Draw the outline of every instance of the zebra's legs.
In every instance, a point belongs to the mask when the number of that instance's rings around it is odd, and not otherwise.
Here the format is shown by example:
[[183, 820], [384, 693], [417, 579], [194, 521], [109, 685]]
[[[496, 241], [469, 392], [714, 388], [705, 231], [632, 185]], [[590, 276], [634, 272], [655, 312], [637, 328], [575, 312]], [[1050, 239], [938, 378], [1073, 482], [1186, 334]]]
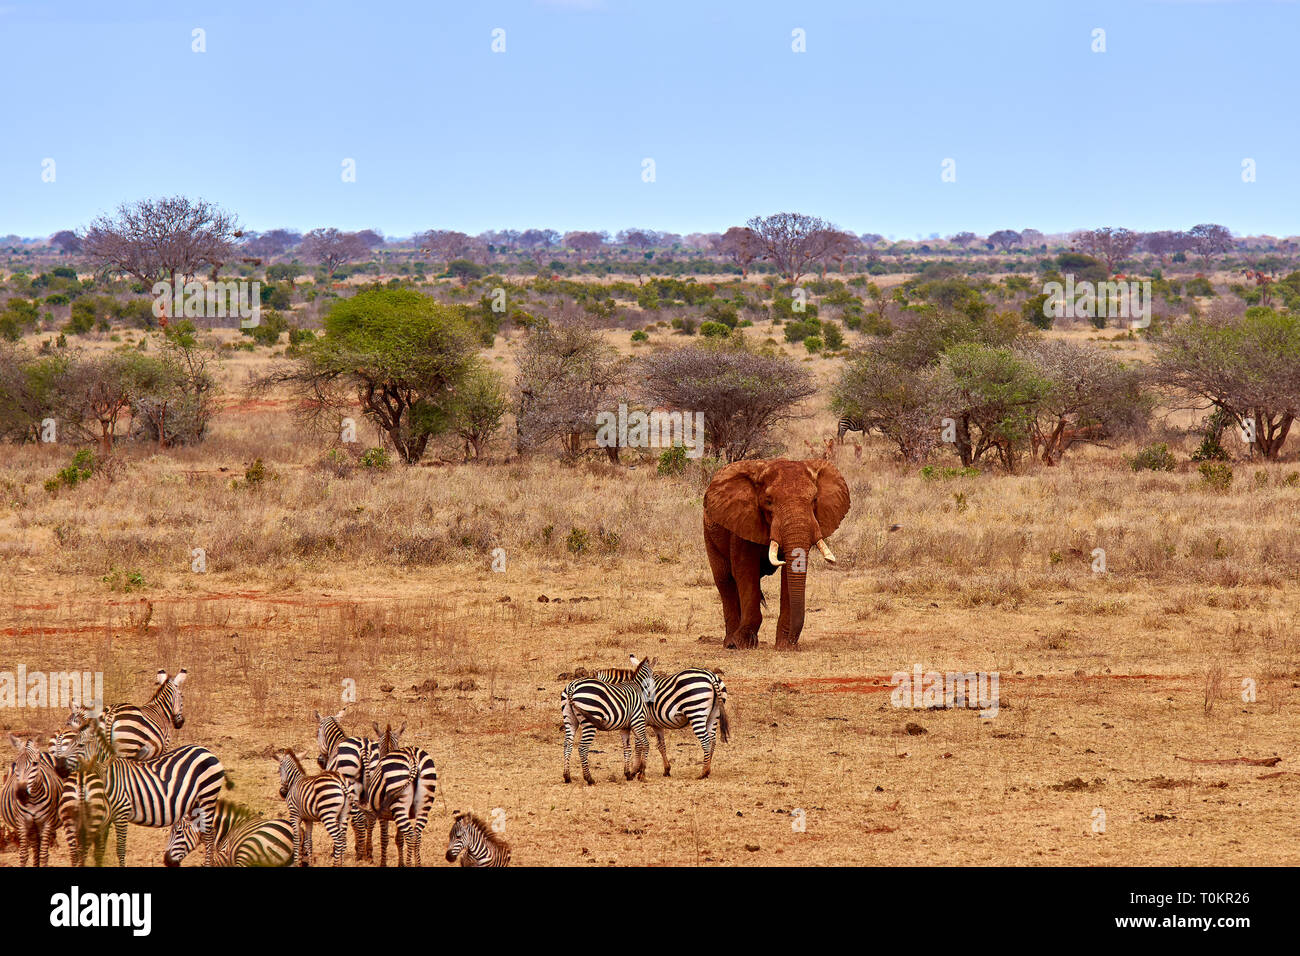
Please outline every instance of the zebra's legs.
[[333, 866], [338, 867], [343, 865], [343, 857], [346, 847], [347, 825], [346, 817], [340, 814], [336, 824], [331, 833], [333, 840]]
[[112, 822], [116, 839], [116, 848], [120, 867], [125, 867], [127, 835], [127, 819], [123, 816], [118, 816]]
[[632, 728], [636, 743], [636, 759], [633, 774], [638, 780], [645, 781], [645, 768], [648, 761], [649, 746], [645, 720], [643, 719], [634, 722]]
[[380, 867], [386, 867], [387, 863], [388, 827], [388, 818], [382, 815], [379, 817], [380, 841]]
[[671, 768], [666, 746], [665, 734], [662, 728], [656, 727], [654, 729], [657, 740], [657, 745], [663, 761], [663, 776], [669, 777]]
[[57, 837], [58, 826], [59, 826], [57, 814], [49, 819], [44, 828], [44, 832], [41, 839], [41, 866], [48, 867], [50, 855]]
[[625, 779], [632, 780], [633, 773], [631, 769], [631, 734], [629, 730], [620, 731], [623, 748]]
[[205, 851], [204, 867], [210, 867], [214, 865], [214, 856], [216, 837], [214, 806], [201, 806], [195, 809], [194, 814], [198, 828], [203, 840]]
[[588, 723], [584, 723], [580, 730], [579, 755], [584, 779], [587, 784], [595, 786], [595, 782], [591, 775], [589, 767], [589, 750], [596, 733], [595, 725]]
[[312, 841], [313, 823], [305, 818], [303, 822], [304, 836], [303, 866], [309, 867], [312, 865], [313, 849]]
[[696, 719], [692, 719], [692, 729], [703, 748], [704, 756], [704, 764], [700, 779], [709, 777], [716, 739], [716, 732], [717, 720], [713, 716], [713, 712], [711, 708], [710, 711], [699, 714]]
[[575, 729], [576, 719], [566, 701], [562, 709], [564, 732], [563, 761], [563, 778], [565, 783], [571, 782], [570, 765]]

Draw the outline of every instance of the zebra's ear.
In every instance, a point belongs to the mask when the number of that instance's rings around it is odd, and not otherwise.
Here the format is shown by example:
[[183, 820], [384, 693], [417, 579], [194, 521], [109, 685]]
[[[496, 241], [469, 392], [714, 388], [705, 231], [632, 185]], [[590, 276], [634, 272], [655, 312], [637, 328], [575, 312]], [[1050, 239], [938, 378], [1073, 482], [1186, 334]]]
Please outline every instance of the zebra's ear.
[[8, 735], [11, 743], [15, 748], [17, 750], [22, 751], [24, 748], [24, 742], [11, 733]]
[[184, 683], [187, 677], [187, 673], [185, 669], [181, 669], [177, 674], [173, 676], [172, 681], [173, 685], [179, 686]]
[[382, 736], [383, 732], [380, 730], [379, 726], [376, 721], [372, 726], [377, 736]]
[[313, 710], [314, 717], [318, 724], [323, 720], [318, 710]]
[[156, 678], [156, 683], [161, 684], [165, 683], [168, 676], [165, 670], [160, 669], [157, 673]]
[[397, 733], [398, 736], [400, 736], [405, 732], [406, 728], [406, 722], [403, 722]]
[[634, 669], [639, 666], [639, 662], [637, 658], [634, 654], [629, 654], [629, 660], [632, 668]]
[[346, 704], [335, 716], [335, 720], [340, 720], [345, 716], [347, 709]]

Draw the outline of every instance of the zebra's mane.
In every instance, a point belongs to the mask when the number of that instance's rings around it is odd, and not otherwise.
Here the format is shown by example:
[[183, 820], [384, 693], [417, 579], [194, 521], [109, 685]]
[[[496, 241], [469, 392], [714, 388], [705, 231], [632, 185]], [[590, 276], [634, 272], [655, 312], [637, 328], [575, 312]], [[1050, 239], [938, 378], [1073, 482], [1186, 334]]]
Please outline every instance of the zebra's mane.
[[487, 841], [495, 847], [508, 848], [508, 844], [479, 817], [471, 811], [463, 811], [455, 814], [455, 820], [460, 821], [468, 821], [469, 825], [476, 829]]
[[287, 756], [290, 758], [300, 774], [305, 778], [309, 777], [295, 752], [291, 749], [286, 748], [286, 749], [282, 751], [282, 756]]

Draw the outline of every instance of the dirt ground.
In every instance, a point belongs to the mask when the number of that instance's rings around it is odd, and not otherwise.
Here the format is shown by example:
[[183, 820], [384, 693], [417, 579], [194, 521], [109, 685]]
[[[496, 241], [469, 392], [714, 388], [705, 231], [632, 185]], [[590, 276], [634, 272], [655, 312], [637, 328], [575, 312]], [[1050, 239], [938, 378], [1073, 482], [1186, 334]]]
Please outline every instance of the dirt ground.
[[[235, 390], [207, 445], [160, 455], [133, 449], [125, 476], [50, 496], [40, 485], [66, 459], [66, 449], [4, 447], [0, 473], [0, 670], [103, 670], [108, 701], [144, 701], [157, 668], [189, 668], [181, 742], [207, 745], [219, 755], [236, 787], [228, 795], [260, 811], [281, 812], [271, 753], [284, 745], [315, 757], [313, 710], [338, 710], [350, 681], [357, 693], [343, 724], [352, 733], [391, 721], [436, 758], [440, 787], [422, 851], [425, 865], [440, 865], [453, 810], [503, 817], [515, 865], [1122, 864], [1294, 864], [1300, 861], [1299, 734], [1300, 489], [1285, 479], [1296, 463], [1241, 468], [1230, 493], [1201, 489], [1194, 471], [1135, 477], [1115, 449], [1083, 449], [1052, 470], [931, 481], [892, 461], [884, 446], [838, 452], [854, 506], [832, 542], [841, 564], [812, 563], [806, 627], [797, 653], [775, 652], [776, 581], [757, 651], [724, 651], [718, 602], [704, 559], [700, 528], [701, 478], [660, 479], [652, 467], [503, 462], [330, 475], [312, 465], [324, 447], [299, 435], [283, 402], [246, 403]], [[701, 749], [686, 730], [669, 736], [673, 775], [665, 779], [653, 748], [646, 781], [624, 782], [617, 735], [597, 736], [594, 787], [562, 783], [558, 693], [576, 667], [621, 666], [629, 652], [659, 657], [660, 667], [711, 666], [724, 673], [733, 737], [719, 746], [711, 779], [699, 780]], [[890, 676], [918, 665], [925, 670], [998, 672], [1001, 706], [991, 719], [973, 710], [892, 707]], [[1, 710], [0, 729], [48, 734], [64, 717], [52, 710]], [[165, 833], [131, 827], [128, 864], [159, 864]], [[792, 458], [834, 426], [824, 407], [788, 438]], [[233, 487], [255, 456], [274, 474], [263, 490]], [[190, 548], [206, 547], [208, 573], [190, 573]], [[1106, 549], [1107, 573], [1093, 573], [1091, 548]], [[569, 550], [573, 529], [586, 532], [591, 546]], [[492, 548], [505, 548], [506, 570], [492, 571]], [[0, 850], [0, 867], [18, 864], [13, 846]], [[319, 827], [316, 863], [328, 863]], [[54, 862], [68, 861], [61, 835]]]

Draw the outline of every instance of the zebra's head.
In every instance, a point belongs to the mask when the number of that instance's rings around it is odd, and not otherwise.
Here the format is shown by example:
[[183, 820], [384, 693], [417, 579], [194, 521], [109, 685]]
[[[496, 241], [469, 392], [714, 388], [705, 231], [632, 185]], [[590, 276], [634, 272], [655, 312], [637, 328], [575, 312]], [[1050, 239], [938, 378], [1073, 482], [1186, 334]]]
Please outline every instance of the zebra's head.
[[653, 674], [654, 659], [648, 658], [637, 663], [633, 678], [640, 683], [642, 692], [647, 705], [653, 705], [656, 698], [656, 687]]
[[[164, 685], [170, 687], [172, 700], [172, 718], [173, 726], [177, 729], [181, 729], [184, 724], [182, 686], [187, 677], [187, 671], [183, 668], [173, 676]], [[160, 671], [165, 681], [166, 673]]]
[[200, 842], [200, 834], [196, 823], [191, 814], [186, 814], [171, 828], [167, 845], [164, 852], [163, 862], [166, 867], [179, 867], [185, 858]]
[[17, 753], [15, 759], [11, 764], [10, 773], [14, 795], [19, 802], [27, 803], [34, 789], [38, 788], [40, 782], [38, 768], [39, 754], [31, 739], [21, 739], [10, 733], [9, 738]]
[[69, 727], [56, 731], [51, 737], [49, 747], [49, 753], [53, 761], [56, 773], [61, 777], [67, 777], [71, 771], [70, 767], [75, 766], [75, 754], [79, 741], [79, 730]]
[[280, 784], [280, 794], [281, 798], [287, 798], [290, 790], [297, 781], [306, 777], [305, 771], [295, 753], [291, 750], [286, 749], [279, 752], [274, 759], [278, 761]]
[[321, 769], [327, 769], [329, 761], [333, 759], [337, 752], [338, 744], [346, 735], [341, 726], [340, 722], [346, 712], [346, 706], [335, 715], [327, 715], [323, 716], [317, 711], [313, 712], [318, 724], [317, 740], [319, 751], [317, 762]]
[[382, 756], [397, 750], [400, 745], [400, 737], [407, 727], [405, 721], [398, 730], [394, 731], [389, 723], [382, 732], [376, 722], [372, 725], [378, 738], [379, 755]]
[[448, 863], [455, 863], [464, 849], [471, 816], [469, 811], [457, 811], [454, 815], [454, 821], [449, 836], [449, 841], [445, 857]]

